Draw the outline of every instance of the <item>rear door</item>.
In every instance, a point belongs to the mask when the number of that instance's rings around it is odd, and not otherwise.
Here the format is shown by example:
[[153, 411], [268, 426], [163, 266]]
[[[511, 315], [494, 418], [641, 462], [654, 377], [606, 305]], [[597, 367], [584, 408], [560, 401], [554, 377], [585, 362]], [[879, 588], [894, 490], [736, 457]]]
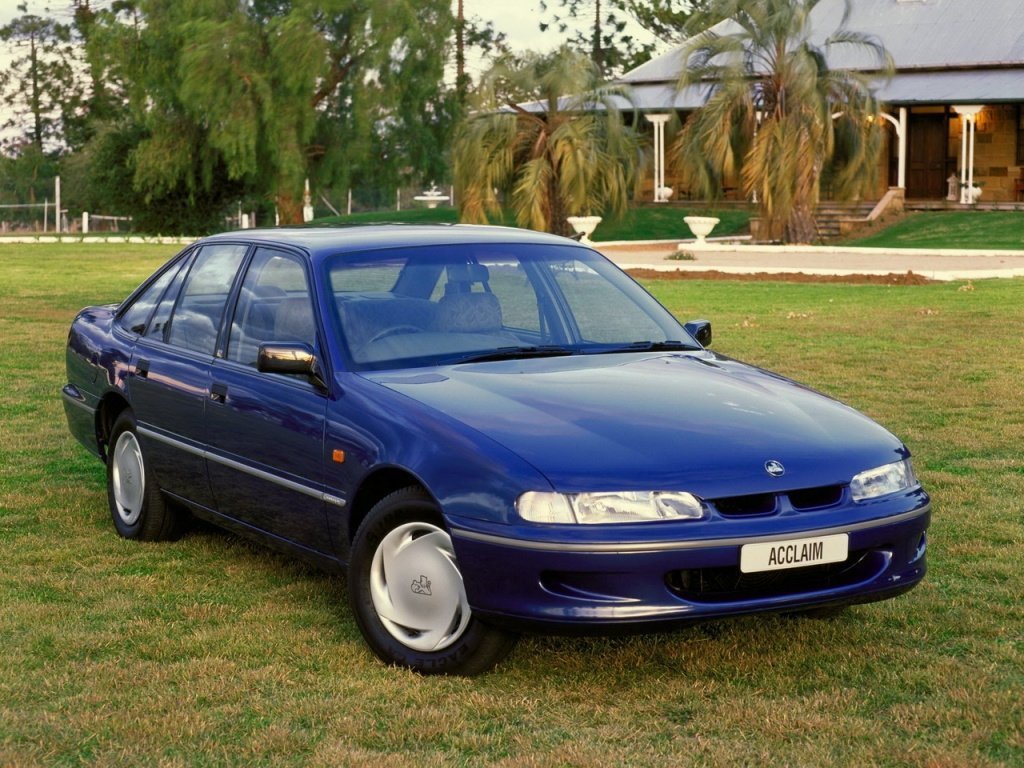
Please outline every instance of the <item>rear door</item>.
[[214, 501], [209, 485], [204, 454], [206, 433], [205, 414], [210, 388], [210, 370], [228, 297], [248, 247], [238, 244], [211, 244], [198, 249], [191, 261], [177, 273], [137, 342], [129, 372], [128, 393], [139, 427], [140, 437], [162, 488], [202, 506], [212, 508]]
[[261, 246], [255, 250], [239, 290], [226, 344], [211, 365], [210, 396], [206, 405], [205, 424], [209, 450], [208, 465], [218, 512], [239, 522], [319, 552], [329, 552], [324, 496], [324, 435], [327, 395], [305, 376], [261, 373], [256, 368], [259, 344], [269, 342], [304, 343], [319, 353], [319, 341], [308, 277], [300, 255]]

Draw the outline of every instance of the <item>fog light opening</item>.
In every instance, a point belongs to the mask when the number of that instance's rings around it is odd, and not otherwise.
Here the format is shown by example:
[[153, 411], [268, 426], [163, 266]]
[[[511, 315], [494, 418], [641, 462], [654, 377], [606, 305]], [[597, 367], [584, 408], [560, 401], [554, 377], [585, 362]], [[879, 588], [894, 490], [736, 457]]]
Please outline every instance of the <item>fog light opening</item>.
[[922, 532], [915, 551], [911, 560], [911, 564], [920, 560], [926, 554], [927, 544], [927, 533]]

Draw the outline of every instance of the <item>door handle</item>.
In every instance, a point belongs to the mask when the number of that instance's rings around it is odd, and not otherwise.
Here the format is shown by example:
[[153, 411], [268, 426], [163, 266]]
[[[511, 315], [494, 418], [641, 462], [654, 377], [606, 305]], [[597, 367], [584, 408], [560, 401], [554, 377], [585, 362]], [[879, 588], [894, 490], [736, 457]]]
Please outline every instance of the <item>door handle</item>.
[[150, 363], [148, 360], [140, 358], [137, 362], [135, 368], [135, 374], [142, 379], [148, 378]]
[[228, 391], [228, 387], [225, 383], [215, 382], [211, 385], [210, 394], [210, 398], [216, 402], [222, 403], [226, 402]]

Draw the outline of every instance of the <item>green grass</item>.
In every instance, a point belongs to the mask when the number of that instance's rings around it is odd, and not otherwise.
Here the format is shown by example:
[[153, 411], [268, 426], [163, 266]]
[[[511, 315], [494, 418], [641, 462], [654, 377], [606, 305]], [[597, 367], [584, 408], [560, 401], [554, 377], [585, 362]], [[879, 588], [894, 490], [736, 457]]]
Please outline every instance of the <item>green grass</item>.
[[[719, 211], [705, 209], [693, 210], [675, 206], [647, 206], [631, 207], [621, 220], [615, 221], [608, 218], [601, 222], [593, 236], [596, 241], [684, 239], [691, 238], [692, 234], [682, 218], [691, 214], [716, 216], [722, 220], [711, 236], [727, 236], [749, 232], [750, 211], [731, 209]], [[389, 222], [424, 223], [456, 223], [458, 218], [456, 209], [448, 207], [440, 207], [435, 209], [417, 208], [400, 211], [364, 213], [318, 219], [317, 224], [359, 224]], [[514, 217], [507, 213], [500, 223], [510, 226], [514, 226]]]
[[1010, 280], [914, 287], [667, 281], [649, 286], [680, 318], [711, 317], [718, 350], [790, 374], [871, 414], [907, 441], [934, 502], [929, 575], [921, 587], [893, 601], [855, 608], [831, 621], [762, 616], [700, 625], [673, 634], [614, 639], [526, 638], [494, 674], [474, 679], [430, 679], [384, 667], [365, 649], [345, 602], [342, 581], [205, 527], [174, 543], [151, 545], [117, 539], [106, 509], [103, 469], [67, 433], [59, 397], [67, 325], [80, 305], [118, 300], [173, 251], [174, 247], [0, 246], [0, 765], [287, 765], [722, 766], [745, 765], [1018, 766], [1024, 764], [1024, 533], [1020, 500], [1024, 495], [1023, 283]]
[[1024, 250], [1024, 211], [922, 211], [908, 214], [905, 218], [882, 230], [864, 237], [848, 239], [843, 243], [860, 247], [905, 248], [994, 249]]

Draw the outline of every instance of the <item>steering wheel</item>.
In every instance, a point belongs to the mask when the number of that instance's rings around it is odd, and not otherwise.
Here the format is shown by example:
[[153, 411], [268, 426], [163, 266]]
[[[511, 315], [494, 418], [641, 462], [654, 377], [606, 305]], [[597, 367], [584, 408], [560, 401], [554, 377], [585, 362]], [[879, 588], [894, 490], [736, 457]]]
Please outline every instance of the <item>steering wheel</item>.
[[370, 338], [366, 343], [368, 345], [384, 339], [391, 336], [403, 333], [420, 333], [424, 329], [408, 324], [402, 324], [398, 325], [392, 326], [383, 329]]

